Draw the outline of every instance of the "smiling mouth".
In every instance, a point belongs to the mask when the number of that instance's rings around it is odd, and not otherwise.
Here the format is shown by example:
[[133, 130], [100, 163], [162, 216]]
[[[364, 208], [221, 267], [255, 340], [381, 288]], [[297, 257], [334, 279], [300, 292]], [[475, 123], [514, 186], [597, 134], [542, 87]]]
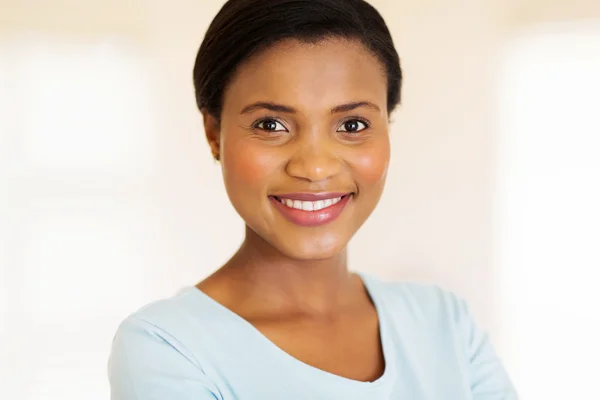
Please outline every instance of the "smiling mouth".
[[314, 201], [310, 201], [295, 199], [288, 198], [276, 196], [270, 196], [275, 200], [279, 202], [285, 206], [291, 209], [313, 212], [323, 210], [331, 207], [337, 204], [341, 201], [346, 197], [350, 196], [351, 194], [341, 196]]
[[289, 221], [299, 226], [306, 227], [316, 227], [325, 225], [337, 219], [344, 210], [354, 195], [353, 193], [342, 194], [342, 193], [317, 194], [305, 193], [293, 194], [275, 196], [268, 196], [274, 207]]

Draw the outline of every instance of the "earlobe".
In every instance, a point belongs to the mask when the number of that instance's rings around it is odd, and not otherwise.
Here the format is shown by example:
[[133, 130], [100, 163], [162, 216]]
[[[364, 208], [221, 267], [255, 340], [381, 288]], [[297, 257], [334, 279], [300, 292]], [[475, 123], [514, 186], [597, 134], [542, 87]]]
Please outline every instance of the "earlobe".
[[218, 120], [205, 109], [201, 111], [203, 118], [204, 122], [204, 126], [206, 137], [212, 153], [214, 159], [218, 161], [220, 160], [220, 125]]

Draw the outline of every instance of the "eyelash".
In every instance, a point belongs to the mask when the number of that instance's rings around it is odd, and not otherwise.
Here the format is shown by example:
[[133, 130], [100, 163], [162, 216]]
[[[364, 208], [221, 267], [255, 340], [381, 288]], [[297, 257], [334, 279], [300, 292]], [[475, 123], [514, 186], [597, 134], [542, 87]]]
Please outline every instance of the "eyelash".
[[276, 117], [273, 117], [267, 116], [265, 117], [260, 119], [252, 124], [251, 127], [253, 129], [257, 129], [261, 130], [265, 132], [273, 133], [282, 132], [280, 131], [271, 131], [263, 129], [258, 127], [261, 123], [272, 121], [274, 121], [282, 125], [286, 130], [288, 129], [282, 121]]
[[342, 131], [344, 133], [359, 133], [363, 132], [367, 130], [371, 127], [371, 123], [367, 120], [361, 117], [355, 116], [351, 117], [349, 117], [345, 119], [345, 120], [341, 122], [341, 126], [342, 126], [348, 122], [355, 121], [361, 122], [361, 123], [365, 125], [365, 128], [361, 130], [356, 132]]
[[[340, 123], [340, 127], [341, 127], [348, 122], [357, 121], [365, 125], [365, 128], [361, 130], [356, 132], [342, 131], [340, 132], [351, 133], [359, 133], [365, 131], [371, 127], [371, 123], [367, 120], [361, 117], [356, 116], [352, 116], [345, 119]], [[283, 122], [276, 117], [271, 117], [267, 116], [253, 123], [251, 127], [254, 129], [258, 129], [267, 132], [275, 133], [280, 131], [271, 131], [263, 129], [258, 127], [261, 123], [273, 121], [278, 123], [282, 125], [286, 130], [288, 129]]]

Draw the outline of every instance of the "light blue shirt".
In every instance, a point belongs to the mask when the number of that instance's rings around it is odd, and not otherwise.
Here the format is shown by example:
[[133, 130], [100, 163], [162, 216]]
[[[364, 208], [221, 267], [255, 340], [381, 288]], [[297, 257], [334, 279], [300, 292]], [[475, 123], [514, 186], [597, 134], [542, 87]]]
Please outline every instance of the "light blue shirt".
[[126, 319], [120, 326], [114, 339], [109, 365], [109, 376], [113, 400], [354, 400], [468, 400], [515, 400], [517, 396], [509, 379], [486, 335], [477, 328], [464, 302], [453, 295], [436, 287], [402, 283], [385, 283], [367, 275], [361, 275], [377, 309], [386, 366], [384, 374], [374, 382], [361, 382], [341, 377], [310, 366], [290, 356], [271, 342], [249, 323], [194, 287], [187, 288], [171, 298], [150, 304]]

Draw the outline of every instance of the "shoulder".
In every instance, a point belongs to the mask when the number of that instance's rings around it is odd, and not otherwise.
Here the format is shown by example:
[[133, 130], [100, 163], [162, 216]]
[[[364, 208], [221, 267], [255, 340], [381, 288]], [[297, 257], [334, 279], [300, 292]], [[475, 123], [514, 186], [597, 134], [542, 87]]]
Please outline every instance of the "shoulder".
[[195, 310], [199, 310], [198, 306], [202, 304], [198, 291], [192, 287], [185, 287], [171, 297], [158, 300], [145, 305], [130, 315], [130, 318], [138, 319], [146, 321], [152, 324], [170, 326], [176, 321], [181, 321], [181, 318], [186, 316]]
[[454, 293], [437, 285], [409, 282], [384, 281], [374, 277], [366, 275], [364, 278], [373, 295], [377, 297], [386, 309], [404, 313], [417, 320], [442, 321], [453, 323], [459, 323], [466, 313], [468, 313], [468, 308], [465, 300]]
[[465, 371], [473, 398], [517, 399], [517, 395], [507, 374], [495, 351], [487, 333], [479, 328], [468, 308], [466, 301], [452, 292], [435, 285], [393, 282], [385, 282], [368, 276], [368, 283], [389, 317], [395, 334], [410, 345], [410, 353], [419, 355], [414, 358], [431, 366], [454, 365], [457, 370]]
[[[197, 307], [193, 304], [196, 300], [188, 289], [170, 298], [151, 303], [130, 315], [121, 322], [113, 338], [108, 365], [108, 372], [112, 395], [114, 399], [156, 398], [201, 399], [208, 398], [215, 399], [212, 395], [206, 397], [207, 394], [218, 393], [218, 389], [206, 376], [206, 363], [200, 358], [197, 349], [190, 347], [204, 333], [197, 328], [204, 325], [198, 322], [203, 318], [195, 318], [192, 310], [196, 309], [195, 313], [202, 314], [202, 301]], [[159, 392], [169, 397], [160, 397]]]
[[[191, 288], [186, 288], [174, 296], [149, 303], [125, 318], [120, 324], [113, 338], [113, 353], [121, 351], [129, 353], [136, 352], [141, 356], [150, 348], [167, 347], [183, 355], [191, 361], [190, 353], [184, 347], [182, 333], [189, 331], [192, 318], [190, 318], [193, 307], [193, 303]], [[196, 314], [202, 314], [201, 310], [197, 310]]]
[[194, 287], [186, 287], [174, 296], [149, 303], [131, 314], [121, 322], [113, 338], [111, 359], [125, 359], [143, 361], [149, 354], [170, 357], [175, 357], [179, 360], [199, 368], [203, 365], [200, 357], [205, 347], [211, 347], [218, 336], [214, 332], [219, 318], [210, 302]]
[[190, 287], [186, 287], [173, 296], [147, 304], [131, 314], [121, 322], [115, 335], [115, 341], [120, 340], [127, 341], [138, 339], [142, 335], [155, 337], [172, 345], [185, 343], [188, 336], [196, 336], [214, 320], [214, 311], [205, 300], [197, 289]]

